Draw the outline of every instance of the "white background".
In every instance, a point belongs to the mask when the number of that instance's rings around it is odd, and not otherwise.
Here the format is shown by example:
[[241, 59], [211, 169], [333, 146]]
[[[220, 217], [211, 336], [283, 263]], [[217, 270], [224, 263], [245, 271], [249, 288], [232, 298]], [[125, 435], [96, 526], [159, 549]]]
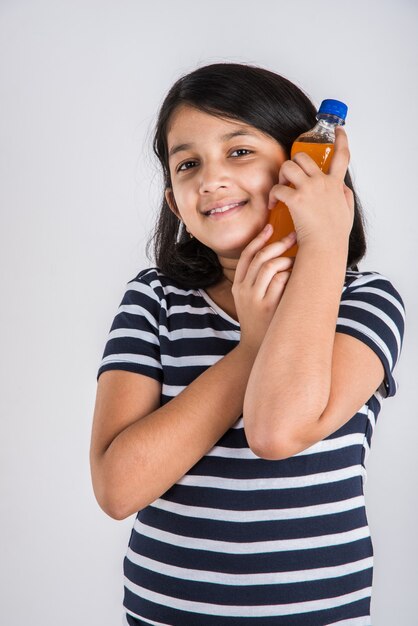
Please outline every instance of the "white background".
[[373, 625], [416, 624], [417, 557], [416, 404], [413, 399], [417, 372], [417, 259], [417, 76], [418, 6], [413, 0], [323, 1], [234, 0], [143, 2], [131, 0], [3, 0], [0, 4], [1, 274], [1, 518], [1, 623], [10, 626], [111, 626], [121, 624], [123, 584], [122, 563], [134, 517], [117, 522], [103, 514], [93, 497], [88, 458], [97, 373], [107, 335], [127, 282], [150, 263], [143, 252], [160, 200], [160, 179], [151, 148], [152, 128], [163, 97], [176, 79], [199, 66], [220, 61], [248, 62], [279, 72], [300, 86], [318, 106], [323, 98], [338, 98], [348, 103], [347, 131], [351, 152], [351, 172], [367, 216], [369, 252], [359, 269], [378, 271], [390, 278], [404, 299], [408, 315], [403, 354], [394, 374], [399, 381], [399, 393], [384, 403], [368, 461], [367, 502], [375, 553]]

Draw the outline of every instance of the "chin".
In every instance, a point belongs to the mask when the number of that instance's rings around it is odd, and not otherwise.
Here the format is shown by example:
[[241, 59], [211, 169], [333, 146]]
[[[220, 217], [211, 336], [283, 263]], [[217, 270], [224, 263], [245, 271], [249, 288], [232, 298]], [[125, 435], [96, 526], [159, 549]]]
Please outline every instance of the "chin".
[[221, 236], [217, 238], [216, 243], [213, 239], [199, 238], [202, 243], [213, 250], [217, 255], [229, 258], [239, 258], [242, 252], [245, 248], [261, 231], [267, 223], [267, 219], [263, 220], [265, 221], [245, 227], [243, 223], [241, 223], [242, 228], [238, 230], [236, 225], [230, 224], [228, 229], [225, 228], [221, 234]]

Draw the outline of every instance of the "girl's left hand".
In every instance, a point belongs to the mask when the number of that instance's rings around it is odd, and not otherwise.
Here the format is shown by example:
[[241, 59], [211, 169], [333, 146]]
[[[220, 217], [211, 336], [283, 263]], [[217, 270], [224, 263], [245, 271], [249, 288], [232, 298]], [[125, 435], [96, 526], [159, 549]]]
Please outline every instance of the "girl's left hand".
[[269, 196], [269, 210], [280, 200], [283, 201], [288, 207], [295, 226], [298, 247], [310, 241], [333, 243], [340, 241], [347, 242], [352, 228], [354, 217], [354, 199], [353, 192], [345, 185], [344, 180], [350, 158], [347, 136], [343, 128], [339, 125], [336, 129], [336, 137], [334, 147], [334, 152], [328, 174], [323, 173], [315, 162], [308, 154], [301, 152], [296, 153], [292, 160], [285, 161], [280, 168], [279, 177], [279, 183], [272, 187]]

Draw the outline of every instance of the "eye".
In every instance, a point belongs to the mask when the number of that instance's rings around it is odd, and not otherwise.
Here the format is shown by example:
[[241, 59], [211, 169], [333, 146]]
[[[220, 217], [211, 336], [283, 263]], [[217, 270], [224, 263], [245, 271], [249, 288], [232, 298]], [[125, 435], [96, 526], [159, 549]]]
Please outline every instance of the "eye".
[[[178, 166], [176, 171], [178, 172], [183, 171], [183, 172], [188, 170], [192, 168], [189, 167], [183, 167], [185, 166], [189, 166], [191, 163], [192, 165], [196, 163], [196, 161], [195, 161], [190, 160], [183, 163]], [[235, 153], [247, 153], [245, 154], [241, 154], [237, 156], [246, 156], [246, 154], [251, 154], [253, 151], [246, 149], [240, 148], [242, 149], [236, 149], [232, 151], [231, 156]]]
[[[232, 154], [235, 152], [245, 152], [249, 154], [253, 153], [252, 152], [251, 150], [245, 149], [238, 149], [234, 150]], [[246, 155], [241, 155], [244, 156]]]
[[191, 169], [189, 168], [183, 169], [183, 166], [188, 165], [191, 163], [196, 163], [196, 161], [186, 161], [178, 166], [177, 171], [186, 171], [186, 169]]

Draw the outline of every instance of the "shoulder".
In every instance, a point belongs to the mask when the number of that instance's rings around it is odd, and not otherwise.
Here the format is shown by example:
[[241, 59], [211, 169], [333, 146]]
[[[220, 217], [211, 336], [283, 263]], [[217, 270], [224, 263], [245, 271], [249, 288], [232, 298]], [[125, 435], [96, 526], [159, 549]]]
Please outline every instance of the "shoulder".
[[404, 313], [405, 311], [405, 305], [402, 297], [395, 285], [393, 280], [377, 271], [361, 271], [347, 270], [343, 290], [343, 299], [355, 294], [362, 294], [384, 298]]
[[350, 335], [368, 345], [378, 355], [382, 362], [386, 373], [385, 381], [387, 396], [396, 394], [397, 383], [393, 377], [393, 370], [401, 354], [405, 329], [405, 308], [403, 300], [399, 292], [390, 278], [376, 271], [351, 271], [347, 271], [337, 321], [337, 332]]
[[337, 330], [349, 333], [369, 340], [379, 344], [381, 348], [392, 355], [394, 363], [396, 362], [402, 347], [405, 330], [406, 313], [403, 299], [393, 282], [389, 277], [376, 271], [349, 271], [346, 275], [346, 280], [341, 299], [337, 323]]
[[157, 267], [151, 267], [146, 269], [142, 269], [135, 277], [128, 281], [127, 286], [134, 289], [136, 285], [144, 285], [154, 292], [160, 299], [170, 293], [182, 293], [187, 294], [192, 290], [184, 288], [179, 282], [168, 276]]

